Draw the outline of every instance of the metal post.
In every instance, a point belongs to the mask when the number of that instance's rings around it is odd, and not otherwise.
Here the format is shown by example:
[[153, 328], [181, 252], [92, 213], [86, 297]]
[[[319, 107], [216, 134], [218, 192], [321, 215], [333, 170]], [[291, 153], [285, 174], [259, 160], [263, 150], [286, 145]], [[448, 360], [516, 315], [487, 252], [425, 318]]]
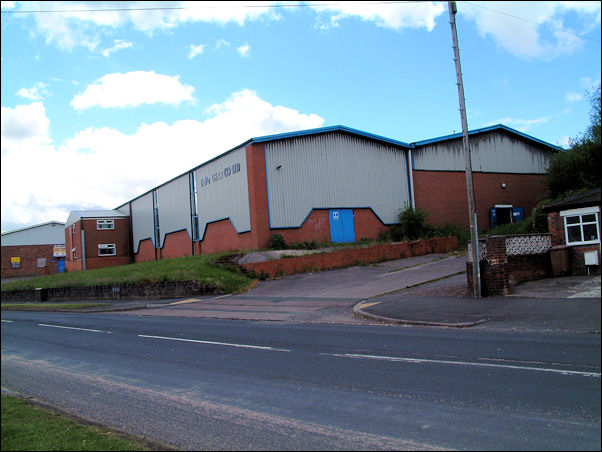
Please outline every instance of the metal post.
[[452, 35], [458, 90], [462, 129], [462, 140], [465, 162], [465, 168], [469, 216], [469, 220], [471, 236], [471, 251], [473, 259], [472, 265], [473, 295], [475, 298], [480, 297], [479, 264], [478, 245], [478, 232], [476, 229], [476, 212], [472, 171], [467, 122], [464, 93], [458, 43], [455, 16], [457, 12], [456, 2], [449, 0], [448, 5]]

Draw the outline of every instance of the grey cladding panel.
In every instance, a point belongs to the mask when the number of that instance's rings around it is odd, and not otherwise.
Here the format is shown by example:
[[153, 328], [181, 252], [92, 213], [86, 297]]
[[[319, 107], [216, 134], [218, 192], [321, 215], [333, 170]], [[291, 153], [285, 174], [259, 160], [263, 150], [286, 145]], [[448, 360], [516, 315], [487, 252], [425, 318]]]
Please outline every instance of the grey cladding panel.
[[190, 194], [188, 173], [158, 188], [159, 224], [162, 244], [164, 243], [165, 235], [174, 232], [186, 229], [190, 237], [191, 235], [190, 227], [191, 223], [190, 202]]
[[268, 182], [268, 195], [270, 214], [270, 226], [276, 228], [300, 227], [313, 208], [371, 208], [385, 224], [395, 223], [399, 210], [409, 202], [409, 195], [406, 158], [406, 151], [339, 133], [328, 134], [280, 141], [266, 144], [266, 170]]
[[203, 238], [208, 223], [229, 218], [238, 233], [251, 231], [247, 170], [246, 149], [242, 148], [197, 169], [196, 174], [198, 199], [197, 203], [200, 237]]
[[131, 214], [133, 241], [134, 253], [138, 253], [139, 244], [141, 240], [150, 238], [154, 241], [154, 232], [153, 211], [152, 192], [150, 192], [145, 195], [131, 202]]
[[[495, 132], [472, 137], [469, 138], [471, 153], [472, 170], [482, 172], [514, 173], [521, 174], [546, 174], [550, 160], [553, 154], [544, 150], [540, 147], [530, 144], [527, 140], [519, 139], [504, 133]], [[437, 142], [422, 146], [413, 151], [415, 170], [450, 171], [465, 171], [465, 165], [461, 139]]]

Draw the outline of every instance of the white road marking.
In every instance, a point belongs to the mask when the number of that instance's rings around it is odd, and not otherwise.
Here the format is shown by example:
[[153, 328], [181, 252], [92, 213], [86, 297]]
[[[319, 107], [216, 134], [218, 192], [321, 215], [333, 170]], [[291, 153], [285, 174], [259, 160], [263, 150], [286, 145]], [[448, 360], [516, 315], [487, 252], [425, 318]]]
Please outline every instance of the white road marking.
[[213, 345], [229, 346], [233, 347], [246, 348], [274, 351], [289, 352], [291, 351], [289, 349], [285, 349], [266, 346], [261, 346], [242, 344], [227, 343], [221, 342], [210, 341], [189, 339], [168, 337], [145, 335], [138, 335], [139, 337], [148, 338], [188, 342], [204, 344]]
[[350, 354], [334, 354], [320, 353], [324, 355], [361, 359], [370, 359], [383, 360], [395, 362], [424, 363], [446, 364], [483, 367], [490, 367], [536, 371], [558, 373], [564, 375], [575, 375], [600, 378], [601, 374], [598, 372], [587, 372], [566, 370], [546, 368], [520, 366], [484, 363], [458, 361], [436, 360], [413, 358], [396, 357], [372, 355]]
[[38, 324], [38, 326], [48, 327], [66, 329], [84, 331], [93, 332], [104, 333], [108, 333], [110, 332], [93, 329], [91, 329], [72, 327], [62, 326], [56, 325], [42, 324]]
[[13, 321], [9, 320], [2, 319], [1, 321], [4, 322], [9, 323], [13, 323]]

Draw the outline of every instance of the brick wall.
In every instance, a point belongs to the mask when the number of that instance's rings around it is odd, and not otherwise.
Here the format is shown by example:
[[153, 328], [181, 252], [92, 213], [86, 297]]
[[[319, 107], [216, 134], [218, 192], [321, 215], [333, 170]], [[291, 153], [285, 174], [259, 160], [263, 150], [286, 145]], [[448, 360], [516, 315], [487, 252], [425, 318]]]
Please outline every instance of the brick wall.
[[457, 248], [457, 237], [447, 237], [415, 241], [365, 247], [359, 247], [326, 253], [284, 258], [269, 261], [243, 264], [242, 266], [245, 270], [254, 272], [258, 275], [262, 274], [270, 276], [285, 275], [310, 271], [315, 271], [338, 268], [361, 264], [366, 264], [433, 253], [444, 253]]
[[[547, 194], [545, 186], [545, 175], [492, 173], [480, 173], [474, 172], [473, 179], [478, 225], [479, 229], [487, 229], [491, 228], [489, 209], [497, 204], [513, 205], [515, 207], [523, 207], [525, 217], [530, 216], [532, 210]], [[414, 186], [415, 192], [414, 196], [416, 205], [430, 213], [426, 221], [435, 225], [441, 225], [447, 222], [453, 223], [467, 228], [469, 224], [466, 188], [466, 178], [464, 172], [431, 171], [423, 171], [413, 170]], [[502, 188], [501, 183], [506, 183], [506, 188]]]
[[[577, 275], [601, 274], [601, 265], [586, 267], [584, 254], [590, 252], [596, 252], [598, 255], [598, 262], [601, 263], [600, 244], [592, 244], [590, 245], [575, 245], [567, 247], [568, 259], [568, 274]], [[560, 247], [566, 245], [566, 237], [563, 217], [561, 217], [559, 212], [548, 212], [548, 225], [552, 240], [552, 246]], [[598, 225], [598, 237], [600, 237], [600, 225]]]
[[[8, 277], [15, 277], [53, 274], [58, 273], [58, 262], [52, 262], [53, 258], [53, 245], [24, 245], [22, 246], [2, 246], [1, 255], [1, 275], [3, 278]], [[20, 257], [20, 268], [13, 269], [11, 263], [11, 257]], [[37, 258], [42, 258], [46, 259], [46, 266], [41, 268], [37, 267]]]
[[[481, 295], [485, 297], [495, 295], [508, 295], [516, 285], [523, 282], [536, 280], [552, 276], [550, 256], [548, 252], [536, 254], [508, 255], [506, 248], [506, 236], [493, 236], [480, 241], [480, 245], [486, 248], [486, 258], [480, 261], [480, 277]], [[467, 262], [467, 284], [469, 288], [473, 288], [472, 269], [472, 262]]]

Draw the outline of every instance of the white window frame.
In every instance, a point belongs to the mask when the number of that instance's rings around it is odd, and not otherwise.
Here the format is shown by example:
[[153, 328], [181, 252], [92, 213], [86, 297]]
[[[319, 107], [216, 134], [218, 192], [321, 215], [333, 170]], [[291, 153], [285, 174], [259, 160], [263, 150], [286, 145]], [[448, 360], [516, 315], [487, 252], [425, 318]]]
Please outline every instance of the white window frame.
[[98, 220], [97, 221], [97, 230], [113, 230], [114, 228], [114, 220], [112, 219], [100, 219]]
[[[105, 256], [115, 256], [116, 254], [116, 248], [115, 244], [98, 244], [98, 255], [102, 257]], [[112, 253], [101, 253], [101, 250], [112, 250]]]
[[[594, 207], [590, 207], [566, 210], [560, 212], [560, 216], [563, 217], [565, 236], [565, 243], [569, 246], [591, 244], [595, 244], [600, 243], [600, 235], [599, 218], [600, 208], [596, 206]], [[580, 226], [582, 240], [583, 238], [583, 225], [596, 225], [597, 239], [595, 240], [581, 241], [575, 242], [577, 241], [570, 242], [569, 239], [568, 227]], [[588, 222], [583, 222], [583, 215], [595, 215], [595, 222], [590, 221]], [[579, 223], [567, 224], [567, 217], [579, 217]]]

